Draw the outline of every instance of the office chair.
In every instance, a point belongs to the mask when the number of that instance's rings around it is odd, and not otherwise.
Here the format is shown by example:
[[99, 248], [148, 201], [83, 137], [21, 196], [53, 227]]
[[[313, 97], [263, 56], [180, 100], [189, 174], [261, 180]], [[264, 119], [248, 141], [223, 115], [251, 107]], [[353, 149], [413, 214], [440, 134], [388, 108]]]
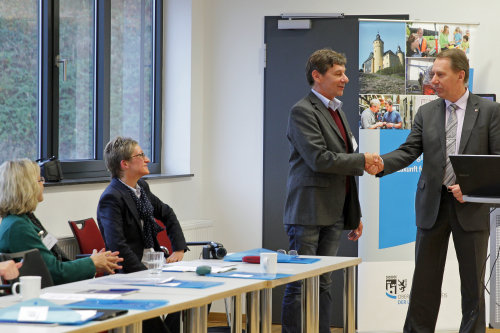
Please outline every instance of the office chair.
[[[22, 260], [23, 264], [19, 270], [19, 276], [41, 276], [41, 287], [43, 288], [53, 286], [54, 284], [50, 273], [38, 249], [33, 249], [14, 253], [0, 253], [0, 261], [13, 260], [17, 262]], [[17, 278], [9, 281], [10, 283], [0, 285], [0, 295], [10, 294], [12, 284], [20, 280]]]
[[82, 255], [90, 255], [95, 248], [98, 251], [105, 248], [105, 243], [94, 219], [92, 218], [88, 218], [83, 220], [69, 221], [68, 222], [73, 233], [78, 243], [79, 248]]

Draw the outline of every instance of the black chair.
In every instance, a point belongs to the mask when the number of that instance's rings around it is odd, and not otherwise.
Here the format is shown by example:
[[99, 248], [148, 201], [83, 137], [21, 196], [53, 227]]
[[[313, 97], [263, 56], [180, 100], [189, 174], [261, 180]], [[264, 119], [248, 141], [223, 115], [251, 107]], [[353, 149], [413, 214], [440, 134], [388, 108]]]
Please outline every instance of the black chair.
[[[30, 249], [32, 250], [23, 251], [15, 253], [0, 253], [0, 261], [13, 260], [17, 262], [22, 260], [23, 264], [19, 270], [19, 276], [41, 276], [41, 287], [43, 288], [53, 286], [54, 284], [50, 273], [38, 249]], [[0, 286], [1, 292], [2, 290], [4, 295], [10, 293], [11, 285], [19, 280], [18, 278], [13, 280], [9, 280], [10, 284], [4, 284]], [[0, 295], [2, 294], [0, 291]]]

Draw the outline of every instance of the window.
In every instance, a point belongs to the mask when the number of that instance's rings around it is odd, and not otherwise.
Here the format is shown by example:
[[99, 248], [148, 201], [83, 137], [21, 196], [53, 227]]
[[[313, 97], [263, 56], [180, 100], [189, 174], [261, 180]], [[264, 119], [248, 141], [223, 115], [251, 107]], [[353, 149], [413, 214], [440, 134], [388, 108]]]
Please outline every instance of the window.
[[0, 118], [0, 142], [2, 146], [0, 153], [0, 163], [7, 159], [25, 157], [36, 160], [38, 154], [39, 143], [38, 136], [39, 131], [38, 102], [38, 55], [38, 27], [37, 8], [35, 0], [20, 0], [18, 1], [0, 1]]
[[0, 163], [8, 159], [26, 157], [33, 159], [57, 156], [62, 161], [64, 178], [98, 177], [107, 175], [102, 158], [104, 146], [112, 138], [119, 135], [135, 138], [151, 159], [150, 169], [152, 173], [160, 173], [161, 102], [162, 0], [19, 0], [15, 1], [0, 1], [0, 71], [0, 142], [4, 148], [0, 153]]

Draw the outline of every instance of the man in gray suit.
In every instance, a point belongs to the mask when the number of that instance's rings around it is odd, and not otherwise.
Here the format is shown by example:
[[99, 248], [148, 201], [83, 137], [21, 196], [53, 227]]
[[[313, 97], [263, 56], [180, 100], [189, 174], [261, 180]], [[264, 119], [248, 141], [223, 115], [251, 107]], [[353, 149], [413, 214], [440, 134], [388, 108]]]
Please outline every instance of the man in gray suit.
[[[312, 53], [306, 65], [306, 77], [312, 89], [309, 94], [294, 105], [290, 113], [287, 135], [290, 145], [289, 171], [287, 185], [287, 196], [284, 215], [285, 229], [289, 237], [290, 249], [297, 250], [300, 255], [336, 256], [341, 234], [344, 229], [352, 230], [348, 237], [355, 242], [361, 235], [362, 230], [360, 205], [354, 176], [362, 176], [366, 164], [371, 166], [379, 155], [353, 153], [356, 149], [356, 144], [345, 115], [341, 109], [342, 103], [336, 97], [341, 96], [348, 81], [345, 71], [346, 60], [344, 56], [330, 49], [323, 49]], [[299, 281], [286, 286], [282, 310], [282, 332], [300, 332], [301, 322], [300, 294], [302, 289]], [[329, 327], [331, 310], [330, 273], [320, 276], [320, 332], [330, 332]]]
[[382, 156], [383, 164], [379, 164], [379, 176], [390, 174], [407, 166], [424, 153], [423, 169], [417, 187], [415, 204], [417, 231], [415, 249], [415, 267], [408, 311], [403, 332], [434, 332], [441, 299], [441, 289], [450, 233], [452, 234], [459, 266], [462, 298], [462, 320], [459, 332], [485, 332], [484, 274], [489, 232], [489, 208], [486, 204], [468, 203], [463, 201], [460, 185], [455, 183], [455, 176], [448, 157], [451, 154], [500, 154], [500, 105], [472, 94], [466, 88], [469, 72], [468, 60], [462, 50], [452, 49], [439, 53], [434, 61], [432, 83], [440, 98], [420, 107], [407, 140], [396, 150]]

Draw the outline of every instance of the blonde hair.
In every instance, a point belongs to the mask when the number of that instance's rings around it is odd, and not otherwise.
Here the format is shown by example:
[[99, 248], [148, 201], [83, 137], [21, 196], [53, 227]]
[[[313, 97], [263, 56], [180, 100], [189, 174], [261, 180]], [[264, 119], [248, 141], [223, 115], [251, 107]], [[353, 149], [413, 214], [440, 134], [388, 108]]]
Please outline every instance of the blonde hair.
[[37, 208], [39, 194], [41, 189], [38, 183], [40, 175], [40, 169], [38, 164], [28, 159], [19, 159], [17, 160], [7, 161], [0, 165], [0, 216], [4, 217], [10, 214], [17, 215], [28, 213], [33, 211]]

